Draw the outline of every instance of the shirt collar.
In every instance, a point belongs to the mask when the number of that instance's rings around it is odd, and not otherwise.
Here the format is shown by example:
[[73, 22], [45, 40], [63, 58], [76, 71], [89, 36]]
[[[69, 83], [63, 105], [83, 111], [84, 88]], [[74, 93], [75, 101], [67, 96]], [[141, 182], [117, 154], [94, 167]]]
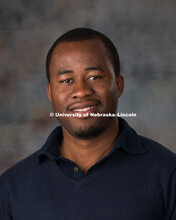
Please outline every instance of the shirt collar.
[[133, 154], [141, 154], [146, 153], [146, 151], [143, 147], [141, 142], [141, 138], [136, 132], [133, 128], [131, 128], [125, 120], [119, 117], [118, 119], [119, 123], [120, 133], [117, 138], [115, 142], [115, 145], [116, 147], [119, 146], [125, 151], [128, 153]]
[[[146, 152], [142, 145], [140, 136], [139, 136], [133, 128], [131, 128], [125, 120], [119, 117], [118, 119], [119, 123], [120, 133], [117, 138], [115, 142], [115, 144], [113, 150], [114, 151], [118, 148], [120, 148], [126, 152], [130, 154], [142, 154]], [[43, 146], [39, 151], [38, 156], [39, 162], [40, 164], [43, 160], [43, 159], [47, 157], [51, 159], [55, 159], [60, 156], [59, 155], [58, 148], [63, 138], [62, 131], [62, 127], [58, 125], [52, 132]]]
[[59, 126], [55, 128], [51, 133], [47, 139], [45, 143], [41, 149], [39, 150], [38, 155], [39, 163], [40, 163], [47, 157], [51, 158], [49, 159], [54, 159], [59, 156], [58, 147], [62, 141], [63, 137], [62, 132], [62, 128], [63, 127]]

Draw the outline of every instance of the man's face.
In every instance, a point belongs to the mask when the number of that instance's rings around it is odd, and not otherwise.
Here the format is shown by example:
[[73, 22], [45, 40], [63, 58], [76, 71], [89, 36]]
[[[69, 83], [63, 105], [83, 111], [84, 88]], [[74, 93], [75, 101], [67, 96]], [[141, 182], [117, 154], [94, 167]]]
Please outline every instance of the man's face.
[[64, 42], [57, 45], [53, 52], [50, 65], [50, 83], [47, 84], [47, 92], [55, 113], [62, 113], [73, 114], [77, 113], [82, 114], [82, 118], [76, 117], [57, 117], [64, 129], [65, 129], [72, 135], [82, 139], [87, 139], [100, 134], [109, 127], [116, 118], [90, 117], [90, 113], [116, 113], [118, 98], [121, 94], [123, 90], [123, 80], [122, 76], [116, 77], [112, 65], [108, 59], [106, 50], [101, 41], [95, 39], [89, 40], [77, 42]]

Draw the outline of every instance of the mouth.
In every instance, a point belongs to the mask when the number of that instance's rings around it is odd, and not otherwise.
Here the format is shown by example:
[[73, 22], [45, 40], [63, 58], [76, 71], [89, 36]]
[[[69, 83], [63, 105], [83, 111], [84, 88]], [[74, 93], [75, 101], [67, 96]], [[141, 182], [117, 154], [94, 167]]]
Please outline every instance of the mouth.
[[97, 106], [93, 106], [84, 108], [76, 109], [72, 110], [75, 112], [75, 111], [78, 112], [76, 111], [81, 112], [85, 112], [91, 109], [96, 107]]
[[90, 113], [96, 113], [98, 110], [99, 105], [100, 107], [100, 102], [98, 101], [88, 101], [86, 102], [81, 102], [73, 104], [72, 104], [68, 107], [68, 111], [71, 111], [73, 113], [79, 113], [81, 116], [81, 118], [90, 117]]

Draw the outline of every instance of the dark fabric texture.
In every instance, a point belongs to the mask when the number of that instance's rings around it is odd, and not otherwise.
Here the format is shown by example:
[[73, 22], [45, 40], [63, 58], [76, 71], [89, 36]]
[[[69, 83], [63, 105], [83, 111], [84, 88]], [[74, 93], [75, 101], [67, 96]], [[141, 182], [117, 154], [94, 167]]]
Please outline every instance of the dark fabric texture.
[[95, 164], [83, 175], [81, 171], [77, 165], [71, 161], [60, 157], [58, 153], [58, 148], [59, 144], [62, 140], [62, 131], [61, 127], [57, 127], [50, 135], [42, 148], [27, 158], [17, 164], [0, 176], [0, 220], [56, 220], [60, 219], [67, 220], [85, 220], [105, 220], [109, 219], [120, 220], [176, 220], [176, 155], [164, 147], [157, 143], [144, 137], [138, 135], [124, 120], [119, 118], [120, 133], [115, 143], [114, 147], [108, 155]]

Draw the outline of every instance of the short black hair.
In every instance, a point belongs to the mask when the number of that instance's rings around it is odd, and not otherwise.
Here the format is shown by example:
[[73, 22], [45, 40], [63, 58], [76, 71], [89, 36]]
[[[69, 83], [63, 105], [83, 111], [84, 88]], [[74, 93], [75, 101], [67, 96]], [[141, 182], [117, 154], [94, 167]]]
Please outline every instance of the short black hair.
[[60, 43], [65, 42], [77, 42], [86, 40], [97, 39], [101, 41], [104, 45], [107, 51], [108, 58], [112, 65], [116, 76], [118, 76], [120, 73], [120, 62], [118, 52], [116, 48], [110, 39], [103, 34], [99, 32], [92, 29], [86, 28], [75, 28], [77, 29], [73, 29], [67, 32], [62, 35], [57, 39], [49, 50], [46, 59], [46, 71], [48, 82], [50, 82], [50, 74], [49, 70], [51, 58], [54, 50], [56, 46]]

